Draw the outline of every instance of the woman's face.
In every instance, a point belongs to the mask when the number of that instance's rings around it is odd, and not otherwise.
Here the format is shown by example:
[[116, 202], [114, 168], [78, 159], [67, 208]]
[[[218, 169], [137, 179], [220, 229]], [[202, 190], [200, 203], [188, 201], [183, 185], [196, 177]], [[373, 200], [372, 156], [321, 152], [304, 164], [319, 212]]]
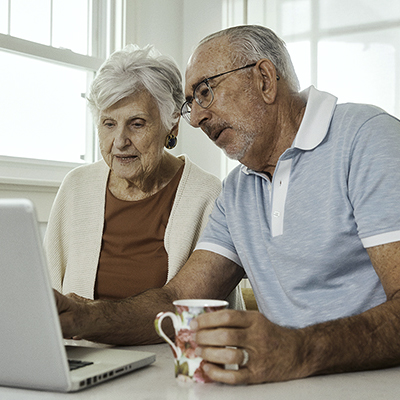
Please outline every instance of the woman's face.
[[144, 90], [133, 96], [121, 100], [111, 107], [101, 112], [98, 128], [99, 141], [101, 153], [105, 161], [117, 178], [123, 179], [135, 184], [135, 182], [143, 182], [156, 171], [161, 162], [164, 151], [164, 144], [168, 131], [163, 127], [156, 101], [147, 91]]

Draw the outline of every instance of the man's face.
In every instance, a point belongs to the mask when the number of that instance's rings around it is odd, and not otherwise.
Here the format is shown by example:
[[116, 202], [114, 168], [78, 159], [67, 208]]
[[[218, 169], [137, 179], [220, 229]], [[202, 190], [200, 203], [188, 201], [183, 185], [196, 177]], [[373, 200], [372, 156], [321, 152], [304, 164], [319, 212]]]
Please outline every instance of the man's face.
[[[218, 147], [222, 148], [228, 157], [238, 160], [251, 168], [258, 169], [259, 163], [257, 159], [261, 156], [265, 158], [265, 154], [260, 154], [260, 142], [266, 139], [264, 134], [266, 127], [266, 105], [258, 91], [255, 84], [253, 67], [235, 72], [210, 80], [209, 84], [214, 93], [214, 99], [211, 105], [205, 109], [201, 107], [193, 99], [191, 114], [191, 124], [195, 127], [200, 127]], [[204, 79], [241, 66], [232, 64], [230, 53], [229, 44], [226, 38], [217, 38], [199, 47], [190, 59], [186, 72], [185, 94], [187, 99], [192, 98], [195, 87]]]

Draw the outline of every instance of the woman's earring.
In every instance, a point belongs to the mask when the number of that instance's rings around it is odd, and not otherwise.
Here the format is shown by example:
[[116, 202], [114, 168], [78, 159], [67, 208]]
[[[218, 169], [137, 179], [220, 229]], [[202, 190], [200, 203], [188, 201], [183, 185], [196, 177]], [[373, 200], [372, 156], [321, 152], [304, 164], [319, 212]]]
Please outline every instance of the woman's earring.
[[166, 136], [165, 145], [166, 148], [169, 149], [173, 149], [177, 144], [177, 137], [172, 133], [170, 133], [170, 134]]

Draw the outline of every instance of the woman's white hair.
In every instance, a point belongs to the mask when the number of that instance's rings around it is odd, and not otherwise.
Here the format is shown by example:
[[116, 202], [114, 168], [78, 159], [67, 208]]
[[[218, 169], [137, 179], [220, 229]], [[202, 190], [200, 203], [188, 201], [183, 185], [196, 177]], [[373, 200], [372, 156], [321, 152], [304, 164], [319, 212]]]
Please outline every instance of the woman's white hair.
[[199, 43], [198, 47], [207, 42], [213, 39], [226, 36], [232, 48], [232, 60], [234, 64], [250, 64], [264, 58], [269, 59], [275, 66], [278, 75], [285, 79], [292, 91], [298, 92], [300, 88], [299, 82], [296, 74], [289, 54], [284, 41], [277, 36], [273, 31], [265, 27], [256, 25], [240, 25], [216, 32], [206, 37]]
[[166, 130], [171, 130], [180, 118], [180, 108], [184, 101], [184, 96], [182, 88], [182, 76], [176, 64], [172, 58], [160, 54], [153, 46], [149, 45], [141, 49], [136, 45], [131, 44], [119, 51], [114, 52], [101, 66], [91, 86], [88, 102], [95, 122], [98, 125], [100, 113], [112, 106], [122, 99], [134, 95], [143, 90], [147, 90], [155, 100], [158, 105], [161, 120]]

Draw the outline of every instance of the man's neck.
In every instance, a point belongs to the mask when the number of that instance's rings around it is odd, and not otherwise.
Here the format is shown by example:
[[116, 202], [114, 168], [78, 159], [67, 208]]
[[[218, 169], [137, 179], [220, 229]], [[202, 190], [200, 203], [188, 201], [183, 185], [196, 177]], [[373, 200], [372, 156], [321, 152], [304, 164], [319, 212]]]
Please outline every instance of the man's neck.
[[298, 96], [293, 96], [283, 109], [283, 111], [278, 118], [278, 122], [277, 131], [279, 135], [274, 151], [269, 164], [262, 171], [268, 174], [273, 175], [278, 161], [282, 154], [291, 147], [299, 129], [305, 113], [306, 106], [306, 102]]

